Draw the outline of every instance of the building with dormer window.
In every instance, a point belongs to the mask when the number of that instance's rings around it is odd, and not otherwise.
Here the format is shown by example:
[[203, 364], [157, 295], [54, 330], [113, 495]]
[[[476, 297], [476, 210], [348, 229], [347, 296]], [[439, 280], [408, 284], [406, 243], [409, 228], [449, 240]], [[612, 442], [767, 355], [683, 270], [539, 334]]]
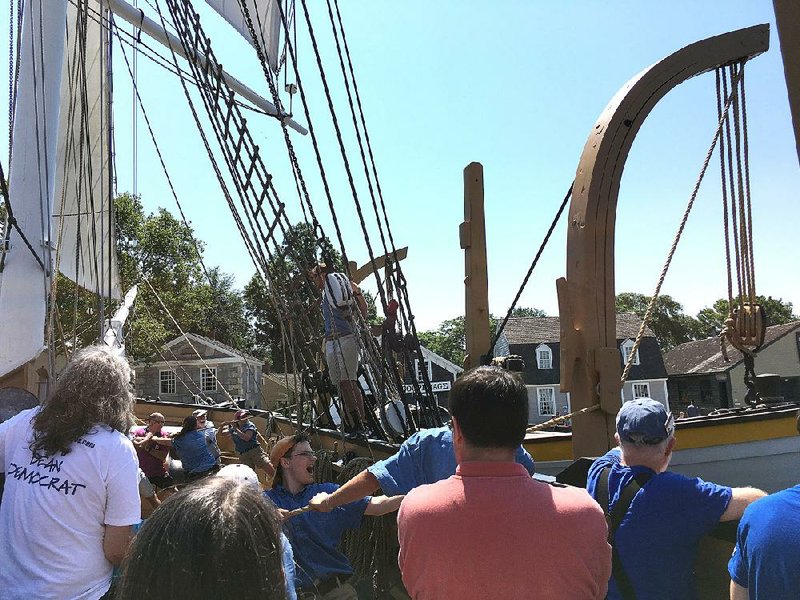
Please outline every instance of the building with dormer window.
[[[525, 363], [523, 377], [528, 391], [529, 405], [529, 424], [541, 423], [557, 415], [562, 415], [572, 411], [569, 394], [560, 391], [560, 321], [558, 317], [512, 317], [508, 321], [495, 350], [496, 355], [514, 354], [522, 356]], [[660, 348], [653, 332], [647, 328], [639, 348], [634, 356], [631, 372], [623, 388], [621, 402], [640, 397], [649, 397], [668, 404], [667, 374]], [[623, 313], [617, 316], [616, 345], [620, 352], [621, 369], [631, 352], [642, 321], [634, 314]]]

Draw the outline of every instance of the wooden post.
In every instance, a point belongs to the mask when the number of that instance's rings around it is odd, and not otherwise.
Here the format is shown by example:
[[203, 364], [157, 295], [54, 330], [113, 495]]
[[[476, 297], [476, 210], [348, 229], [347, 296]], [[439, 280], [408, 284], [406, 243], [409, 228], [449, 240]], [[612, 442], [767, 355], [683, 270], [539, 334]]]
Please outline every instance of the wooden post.
[[795, 0], [773, 0], [782, 57], [790, 107], [794, 129], [798, 158], [800, 162], [800, 4]]
[[464, 221], [459, 228], [460, 245], [465, 252], [465, 324], [466, 355], [463, 368], [469, 369], [480, 365], [481, 356], [488, 352], [490, 343], [488, 295], [488, 282], [484, 206], [483, 168], [480, 163], [472, 162], [464, 170]]

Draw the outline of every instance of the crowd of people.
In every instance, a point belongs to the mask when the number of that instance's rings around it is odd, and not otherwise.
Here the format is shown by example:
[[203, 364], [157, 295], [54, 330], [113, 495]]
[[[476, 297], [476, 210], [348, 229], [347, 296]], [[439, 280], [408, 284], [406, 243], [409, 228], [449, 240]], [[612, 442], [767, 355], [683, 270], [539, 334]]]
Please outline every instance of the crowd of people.
[[[233, 420], [215, 429], [202, 408], [184, 419], [181, 430], [171, 437], [164, 429], [164, 415], [155, 411], [135, 430], [129, 364], [106, 348], [90, 347], [75, 354], [43, 406], [23, 412], [0, 425], [0, 461], [7, 477], [0, 507], [0, 598], [272, 598], [342, 600], [358, 599], [351, 564], [338, 547], [344, 532], [362, 526], [364, 518], [397, 512], [398, 562], [406, 594], [415, 599], [463, 598], [672, 599], [696, 597], [693, 569], [699, 541], [720, 522], [740, 519], [736, 547], [729, 563], [730, 599], [791, 599], [800, 596], [800, 486], [769, 496], [755, 488], [730, 488], [668, 471], [676, 441], [674, 419], [663, 404], [646, 398], [624, 403], [616, 418], [617, 447], [593, 462], [585, 489], [533, 479], [534, 462], [521, 446], [527, 426], [528, 392], [518, 376], [497, 367], [480, 367], [461, 375], [450, 392], [451, 426], [417, 432], [390, 458], [377, 462], [342, 486], [314, 481], [317, 456], [308, 437], [301, 433], [278, 440], [267, 455], [247, 410], [236, 412]], [[241, 463], [221, 467], [216, 433], [231, 436]], [[187, 482], [180, 491], [165, 464], [169, 452], [178, 454]], [[136, 534], [143, 496], [155, 509]]]

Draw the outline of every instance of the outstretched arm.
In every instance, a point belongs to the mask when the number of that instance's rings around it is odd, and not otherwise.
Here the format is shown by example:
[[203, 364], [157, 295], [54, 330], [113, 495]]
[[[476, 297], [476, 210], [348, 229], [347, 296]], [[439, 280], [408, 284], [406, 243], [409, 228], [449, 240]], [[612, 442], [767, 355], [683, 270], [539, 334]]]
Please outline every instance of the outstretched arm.
[[399, 495], [395, 496], [380, 496], [372, 497], [364, 512], [365, 515], [374, 516], [381, 516], [398, 510], [404, 497], [403, 495]]
[[352, 291], [358, 307], [360, 314], [361, 312], [362, 317], [366, 318], [368, 314], [368, 306], [362, 292], [359, 287], [355, 284], [351, 282]]
[[730, 600], [748, 600], [749, 597], [748, 588], [744, 588], [733, 581], [731, 581], [730, 588]]
[[145, 436], [141, 437], [136, 437], [131, 440], [135, 448], [140, 448], [144, 446], [150, 442], [152, 438], [152, 433], [148, 432]]
[[316, 494], [308, 504], [313, 510], [321, 512], [328, 512], [339, 506], [359, 500], [374, 493], [381, 486], [376, 478], [371, 472], [365, 470], [339, 488], [332, 494], [323, 493]]
[[756, 488], [747, 487], [741, 488], [733, 488], [731, 499], [725, 511], [720, 518], [721, 523], [722, 522], [740, 519], [747, 507], [753, 502], [767, 495], [766, 492]]

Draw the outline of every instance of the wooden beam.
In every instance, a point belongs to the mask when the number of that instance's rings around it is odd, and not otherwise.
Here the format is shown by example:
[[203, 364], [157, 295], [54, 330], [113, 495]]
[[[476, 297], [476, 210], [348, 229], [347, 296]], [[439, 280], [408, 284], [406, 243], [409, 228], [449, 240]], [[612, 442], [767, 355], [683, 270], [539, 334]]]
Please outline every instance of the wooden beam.
[[775, 14], [787, 88], [788, 96], [794, 129], [798, 158], [800, 162], [800, 3], [796, 0], [773, 0]]
[[559, 286], [559, 306], [569, 308], [561, 319], [562, 339], [574, 346], [568, 349], [562, 342], [562, 389], [570, 390], [573, 411], [601, 402], [603, 410], [576, 417], [573, 423], [573, 452], [576, 457], [602, 454], [614, 445], [615, 411], [609, 404], [616, 391], [621, 389], [619, 369], [608, 357], [616, 351], [616, 331], [614, 253], [615, 218], [618, 193], [626, 158], [636, 135], [648, 114], [661, 98], [679, 84], [694, 76], [741, 59], [765, 52], [769, 46], [769, 25], [759, 25], [697, 42], [680, 50], [638, 74], [622, 87], [604, 110], [589, 135], [578, 166], [571, 200], [567, 244], [567, 278]]
[[488, 352], [490, 343], [488, 296], [488, 282], [484, 206], [483, 168], [480, 163], [472, 162], [464, 170], [464, 222], [460, 225], [459, 234], [461, 247], [465, 252], [465, 321], [466, 355], [463, 368], [469, 369], [480, 365], [481, 356]]
[[369, 261], [360, 267], [357, 267], [357, 263], [352, 261], [348, 263], [348, 267], [350, 278], [354, 283], [359, 284], [377, 270], [385, 267], [388, 257], [394, 263], [404, 260], [407, 256], [408, 251], [408, 247], [402, 247], [393, 252], [377, 257], [374, 261]]

